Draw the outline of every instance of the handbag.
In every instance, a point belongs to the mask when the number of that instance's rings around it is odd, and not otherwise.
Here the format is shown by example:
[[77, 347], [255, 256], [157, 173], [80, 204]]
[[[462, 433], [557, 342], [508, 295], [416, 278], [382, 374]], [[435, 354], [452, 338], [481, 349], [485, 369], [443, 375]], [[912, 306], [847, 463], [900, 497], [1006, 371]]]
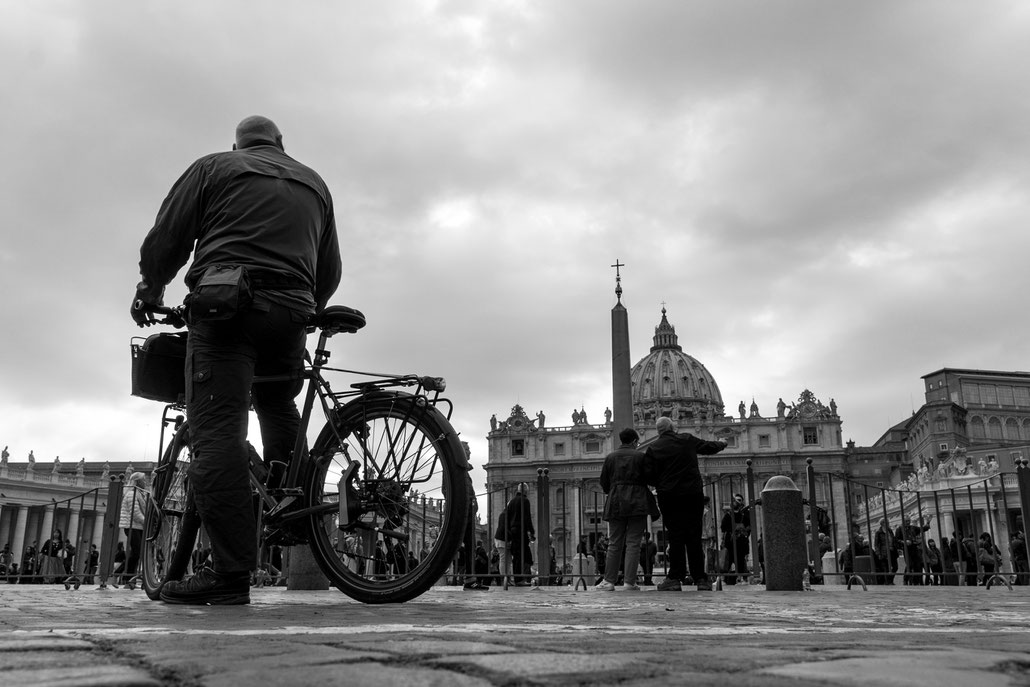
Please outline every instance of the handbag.
[[229, 319], [248, 308], [253, 299], [252, 287], [246, 267], [240, 265], [216, 264], [206, 269], [185, 300], [187, 307], [187, 322], [191, 324], [203, 322]]

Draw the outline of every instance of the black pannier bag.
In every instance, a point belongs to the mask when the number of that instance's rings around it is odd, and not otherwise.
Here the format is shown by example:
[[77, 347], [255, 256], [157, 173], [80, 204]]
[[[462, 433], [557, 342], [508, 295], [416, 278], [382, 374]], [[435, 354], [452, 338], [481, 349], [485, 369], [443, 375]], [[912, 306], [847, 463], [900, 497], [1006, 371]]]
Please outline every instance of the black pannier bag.
[[147, 399], [169, 403], [183, 403], [185, 399], [185, 368], [187, 332], [182, 332], [154, 334], [144, 340], [140, 338], [134, 338], [130, 345], [132, 357], [132, 395]]

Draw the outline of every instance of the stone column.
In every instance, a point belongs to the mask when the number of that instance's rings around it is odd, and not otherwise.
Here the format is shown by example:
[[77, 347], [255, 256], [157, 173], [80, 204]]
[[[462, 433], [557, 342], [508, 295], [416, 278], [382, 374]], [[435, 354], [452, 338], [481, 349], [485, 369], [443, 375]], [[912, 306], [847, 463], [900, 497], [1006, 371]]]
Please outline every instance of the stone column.
[[78, 555], [81, 543], [78, 531], [80, 519], [80, 510], [70, 509], [69, 519], [65, 536], [72, 544], [76, 549]]
[[24, 553], [28, 515], [28, 507], [21, 505], [15, 507], [16, 511], [11, 552], [15, 557], [15, 561], [18, 565], [20, 570], [22, 564], [22, 558]]
[[322, 572], [314, 558], [309, 547], [305, 545], [287, 547], [287, 590], [329, 590], [329, 581]]
[[55, 505], [52, 504], [45, 507], [40, 536], [40, 543], [51, 537], [54, 525]]
[[103, 517], [103, 513], [95, 510], [94, 515], [93, 527], [90, 542], [90, 543], [96, 545], [100, 549], [102, 543], [104, 528]]

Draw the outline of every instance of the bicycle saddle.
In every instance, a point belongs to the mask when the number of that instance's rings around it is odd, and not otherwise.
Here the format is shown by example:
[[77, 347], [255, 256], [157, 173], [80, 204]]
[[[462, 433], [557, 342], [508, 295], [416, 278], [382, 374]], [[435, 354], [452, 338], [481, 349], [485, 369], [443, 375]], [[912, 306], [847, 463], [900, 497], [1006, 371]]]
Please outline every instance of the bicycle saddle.
[[321, 313], [314, 316], [309, 324], [331, 334], [342, 333], [354, 333], [365, 326], [366, 322], [365, 316], [359, 310], [345, 306], [336, 305], [325, 308]]

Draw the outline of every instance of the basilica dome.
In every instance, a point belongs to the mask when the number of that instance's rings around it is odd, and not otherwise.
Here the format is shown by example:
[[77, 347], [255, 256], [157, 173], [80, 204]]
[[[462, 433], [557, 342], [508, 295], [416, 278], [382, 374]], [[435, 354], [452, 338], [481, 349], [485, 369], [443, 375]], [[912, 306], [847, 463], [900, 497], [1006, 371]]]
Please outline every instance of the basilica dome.
[[633, 367], [631, 373], [632, 399], [635, 421], [640, 422], [650, 422], [665, 414], [676, 421], [711, 418], [720, 418], [724, 416], [724, 403], [719, 389], [713, 377], [702, 363], [684, 352], [679, 344], [674, 327], [669, 323], [663, 306], [661, 322], [656, 326], [651, 351]]

